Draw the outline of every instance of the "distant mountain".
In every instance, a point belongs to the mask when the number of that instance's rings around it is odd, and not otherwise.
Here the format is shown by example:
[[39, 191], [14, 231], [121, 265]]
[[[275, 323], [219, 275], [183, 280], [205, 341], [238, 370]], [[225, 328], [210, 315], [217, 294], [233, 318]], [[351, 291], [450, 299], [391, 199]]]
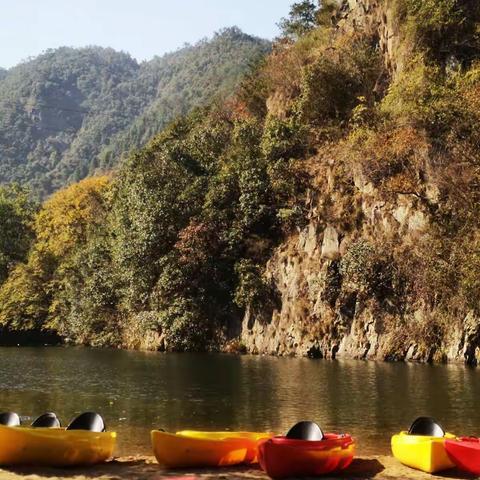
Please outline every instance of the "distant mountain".
[[21, 64], [7, 71], [0, 69], [0, 184], [14, 181], [27, 184], [41, 196], [98, 171], [111, 169], [118, 163], [123, 153], [144, 144], [174, 118], [210, 101], [216, 96], [224, 96], [232, 92], [251, 63], [270, 50], [270, 42], [245, 34], [235, 27], [216, 33], [213, 38], [140, 64], [128, 54], [98, 47], [76, 49], [65, 47], [49, 51], [34, 59]]

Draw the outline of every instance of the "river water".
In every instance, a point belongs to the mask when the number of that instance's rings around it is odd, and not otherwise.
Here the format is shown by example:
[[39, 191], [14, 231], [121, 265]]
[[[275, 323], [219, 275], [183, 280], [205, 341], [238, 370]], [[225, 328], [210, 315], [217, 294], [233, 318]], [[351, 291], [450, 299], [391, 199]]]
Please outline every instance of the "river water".
[[116, 430], [119, 434], [117, 455], [150, 453], [149, 432], [153, 427], [167, 430], [194, 429], [212, 430], [229, 429], [283, 432], [300, 419], [316, 420], [325, 431], [349, 432], [356, 437], [360, 454], [388, 454], [391, 434], [407, 427], [416, 416], [427, 415], [436, 417], [445, 428], [455, 434], [480, 435], [480, 370], [454, 365], [428, 365], [381, 363], [354, 361], [337, 361], [210, 354], [169, 354], [53, 347], [18, 348], [0, 348], [0, 411], [17, 411], [26, 423], [33, 417], [47, 411], [55, 411], [65, 423], [78, 413], [88, 410], [98, 411], [104, 416], [109, 430]]

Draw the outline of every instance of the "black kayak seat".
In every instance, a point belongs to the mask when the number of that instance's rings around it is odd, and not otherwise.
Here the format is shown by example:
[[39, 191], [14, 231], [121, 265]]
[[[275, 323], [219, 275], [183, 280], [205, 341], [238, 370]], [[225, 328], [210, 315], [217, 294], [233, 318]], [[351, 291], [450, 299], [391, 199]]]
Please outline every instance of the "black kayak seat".
[[106, 432], [106, 427], [103, 418], [98, 414], [94, 412], [84, 412], [78, 416], [70, 422], [66, 429], [69, 430], [86, 430], [94, 432]]
[[38, 417], [32, 422], [31, 426], [37, 428], [41, 427], [44, 428], [57, 428], [61, 427], [61, 423], [56, 414], [52, 412], [46, 412]]
[[0, 424], [2, 425], [14, 427], [15, 426], [20, 426], [21, 422], [20, 423], [20, 418], [18, 414], [14, 412], [2, 412], [4, 413], [0, 413]]
[[292, 439], [314, 441], [320, 441], [324, 439], [324, 435], [320, 427], [315, 422], [307, 421], [301, 421], [295, 425], [290, 429], [286, 435], [287, 438]]
[[418, 417], [412, 424], [408, 432], [411, 435], [417, 435], [438, 437], [440, 438], [445, 436], [445, 432], [438, 422], [436, 422], [433, 418], [429, 417]]

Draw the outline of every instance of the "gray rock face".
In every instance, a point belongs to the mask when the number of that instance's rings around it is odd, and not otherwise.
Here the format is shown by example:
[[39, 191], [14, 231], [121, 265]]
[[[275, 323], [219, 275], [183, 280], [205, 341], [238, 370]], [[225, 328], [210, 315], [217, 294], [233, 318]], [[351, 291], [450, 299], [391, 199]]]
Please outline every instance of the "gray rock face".
[[[424, 307], [415, 305], [407, 315], [397, 316], [389, 312], [388, 300], [384, 305], [378, 299], [364, 297], [361, 292], [350, 290], [342, 285], [340, 270], [342, 258], [339, 252], [337, 231], [331, 226], [323, 227], [313, 220], [304, 230], [277, 249], [267, 266], [266, 276], [272, 281], [278, 290], [281, 301], [279, 307], [267, 318], [247, 311], [242, 323], [240, 338], [248, 352], [258, 354], [307, 356], [321, 358], [347, 358], [385, 360], [430, 361], [450, 361], [476, 364], [480, 358], [480, 323], [473, 313], [462, 319], [452, 319], [442, 339], [435, 342], [429, 340], [425, 333], [431, 313]], [[381, 229], [390, 224], [399, 206], [389, 206], [387, 214], [383, 214], [377, 221]], [[412, 218], [418, 218], [418, 212], [411, 210], [398, 224], [397, 229], [408, 229]], [[342, 242], [349, 242], [348, 235]]]
[[339, 239], [337, 231], [332, 226], [327, 226], [323, 234], [323, 240], [321, 250], [321, 257], [327, 259], [335, 260], [339, 255]]

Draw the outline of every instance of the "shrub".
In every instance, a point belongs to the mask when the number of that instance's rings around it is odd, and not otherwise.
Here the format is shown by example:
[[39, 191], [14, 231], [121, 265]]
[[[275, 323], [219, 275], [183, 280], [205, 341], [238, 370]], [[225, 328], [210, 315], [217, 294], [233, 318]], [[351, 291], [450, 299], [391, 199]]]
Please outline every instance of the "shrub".
[[45, 283], [46, 279], [42, 274], [41, 269], [35, 269], [28, 265], [22, 264], [18, 264], [11, 272], [7, 280], [0, 287], [0, 325], [5, 328], [15, 331], [30, 330], [39, 330], [45, 326], [51, 299], [45, 288]]
[[234, 301], [239, 307], [246, 308], [250, 306], [255, 309], [261, 307], [265, 302], [268, 297], [269, 290], [263, 278], [260, 266], [253, 263], [252, 261], [243, 259], [235, 265], [235, 272], [238, 277], [238, 285], [235, 292]]
[[291, 158], [297, 158], [303, 155], [305, 151], [306, 130], [303, 125], [294, 118], [283, 120], [273, 116], [269, 116], [266, 121], [261, 142], [262, 151], [268, 161], [287, 160]]
[[153, 351], [162, 349], [164, 347], [161, 336], [162, 330], [158, 314], [150, 311], [141, 311], [129, 317], [122, 322], [122, 346], [131, 349], [148, 350]]
[[407, 194], [422, 197], [422, 191], [421, 172], [424, 170], [430, 147], [426, 137], [410, 126], [400, 127], [388, 124], [384, 129], [379, 130], [365, 129], [358, 131], [350, 137], [349, 141], [345, 146], [350, 162], [358, 163], [367, 179], [386, 194]]
[[414, 17], [417, 25], [417, 33], [424, 38], [435, 35], [439, 35], [450, 27], [457, 24], [462, 18], [462, 12], [460, 8], [461, 1], [457, 0], [406, 0], [407, 12]]
[[302, 229], [306, 226], [307, 222], [307, 214], [306, 210], [299, 205], [295, 205], [291, 208], [280, 208], [277, 214], [277, 217], [285, 231], [288, 232], [292, 231], [296, 228]]
[[196, 305], [197, 301], [184, 298], [178, 298], [171, 301], [168, 308], [158, 314], [158, 320], [165, 335], [165, 343], [167, 350], [184, 352], [191, 351], [203, 351], [207, 349], [212, 341], [212, 323], [201, 314]]
[[0, 284], [6, 279], [9, 272], [13, 266], [17, 263], [25, 260], [32, 241], [34, 237], [33, 226], [33, 219], [37, 206], [30, 198], [29, 192], [25, 189], [17, 185], [0, 186]]
[[293, 209], [297, 212], [306, 186], [304, 170], [300, 165], [301, 159], [306, 153], [308, 149], [308, 141], [307, 132], [304, 126], [294, 118], [283, 120], [270, 115], [266, 121], [261, 144], [262, 152], [266, 159], [267, 165], [267, 171], [275, 205], [278, 208]]
[[438, 65], [428, 65], [422, 55], [416, 55], [409, 63], [391, 86], [381, 105], [381, 112], [397, 122], [411, 125], [417, 128], [425, 128], [432, 138], [441, 138], [458, 121], [460, 110], [456, 78], [447, 77]]
[[384, 255], [375, 249], [373, 245], [364, 240], [358, 240], [351, 245], [342, 259], [340, 265], [340, 272], [342, 276], [344, 286], [368, 295], [373, 294], [382, 298], [391, 293], [394, 272], [392, 261]]
[[427, 50], [430, 58], [437, 59], [445, 63], [449, 55], [454, 55], [463, 62], [468, 61], [479, 53], [477, 23], [480, 19], [480, 6], [476, 0], [404, 0], [405, 4], [404, 9], [408, 18], [406, 23], [407, 35], [411, 37], [418, 46], [423, 47]]
[[332, 122], [339, 123], [345, 122], [350, 116], [354, 108], [360, 103], [369, 103], [373, 101], [372, 93], [382, 67], [378, 54], [368, 41], [355, 39], [346, 41], [339, 41], [334, 48], [325, 51], [302, 71], [301, 92], [297, 100], [296, 110], [303, 122], [315, 126], [322, 126]]

